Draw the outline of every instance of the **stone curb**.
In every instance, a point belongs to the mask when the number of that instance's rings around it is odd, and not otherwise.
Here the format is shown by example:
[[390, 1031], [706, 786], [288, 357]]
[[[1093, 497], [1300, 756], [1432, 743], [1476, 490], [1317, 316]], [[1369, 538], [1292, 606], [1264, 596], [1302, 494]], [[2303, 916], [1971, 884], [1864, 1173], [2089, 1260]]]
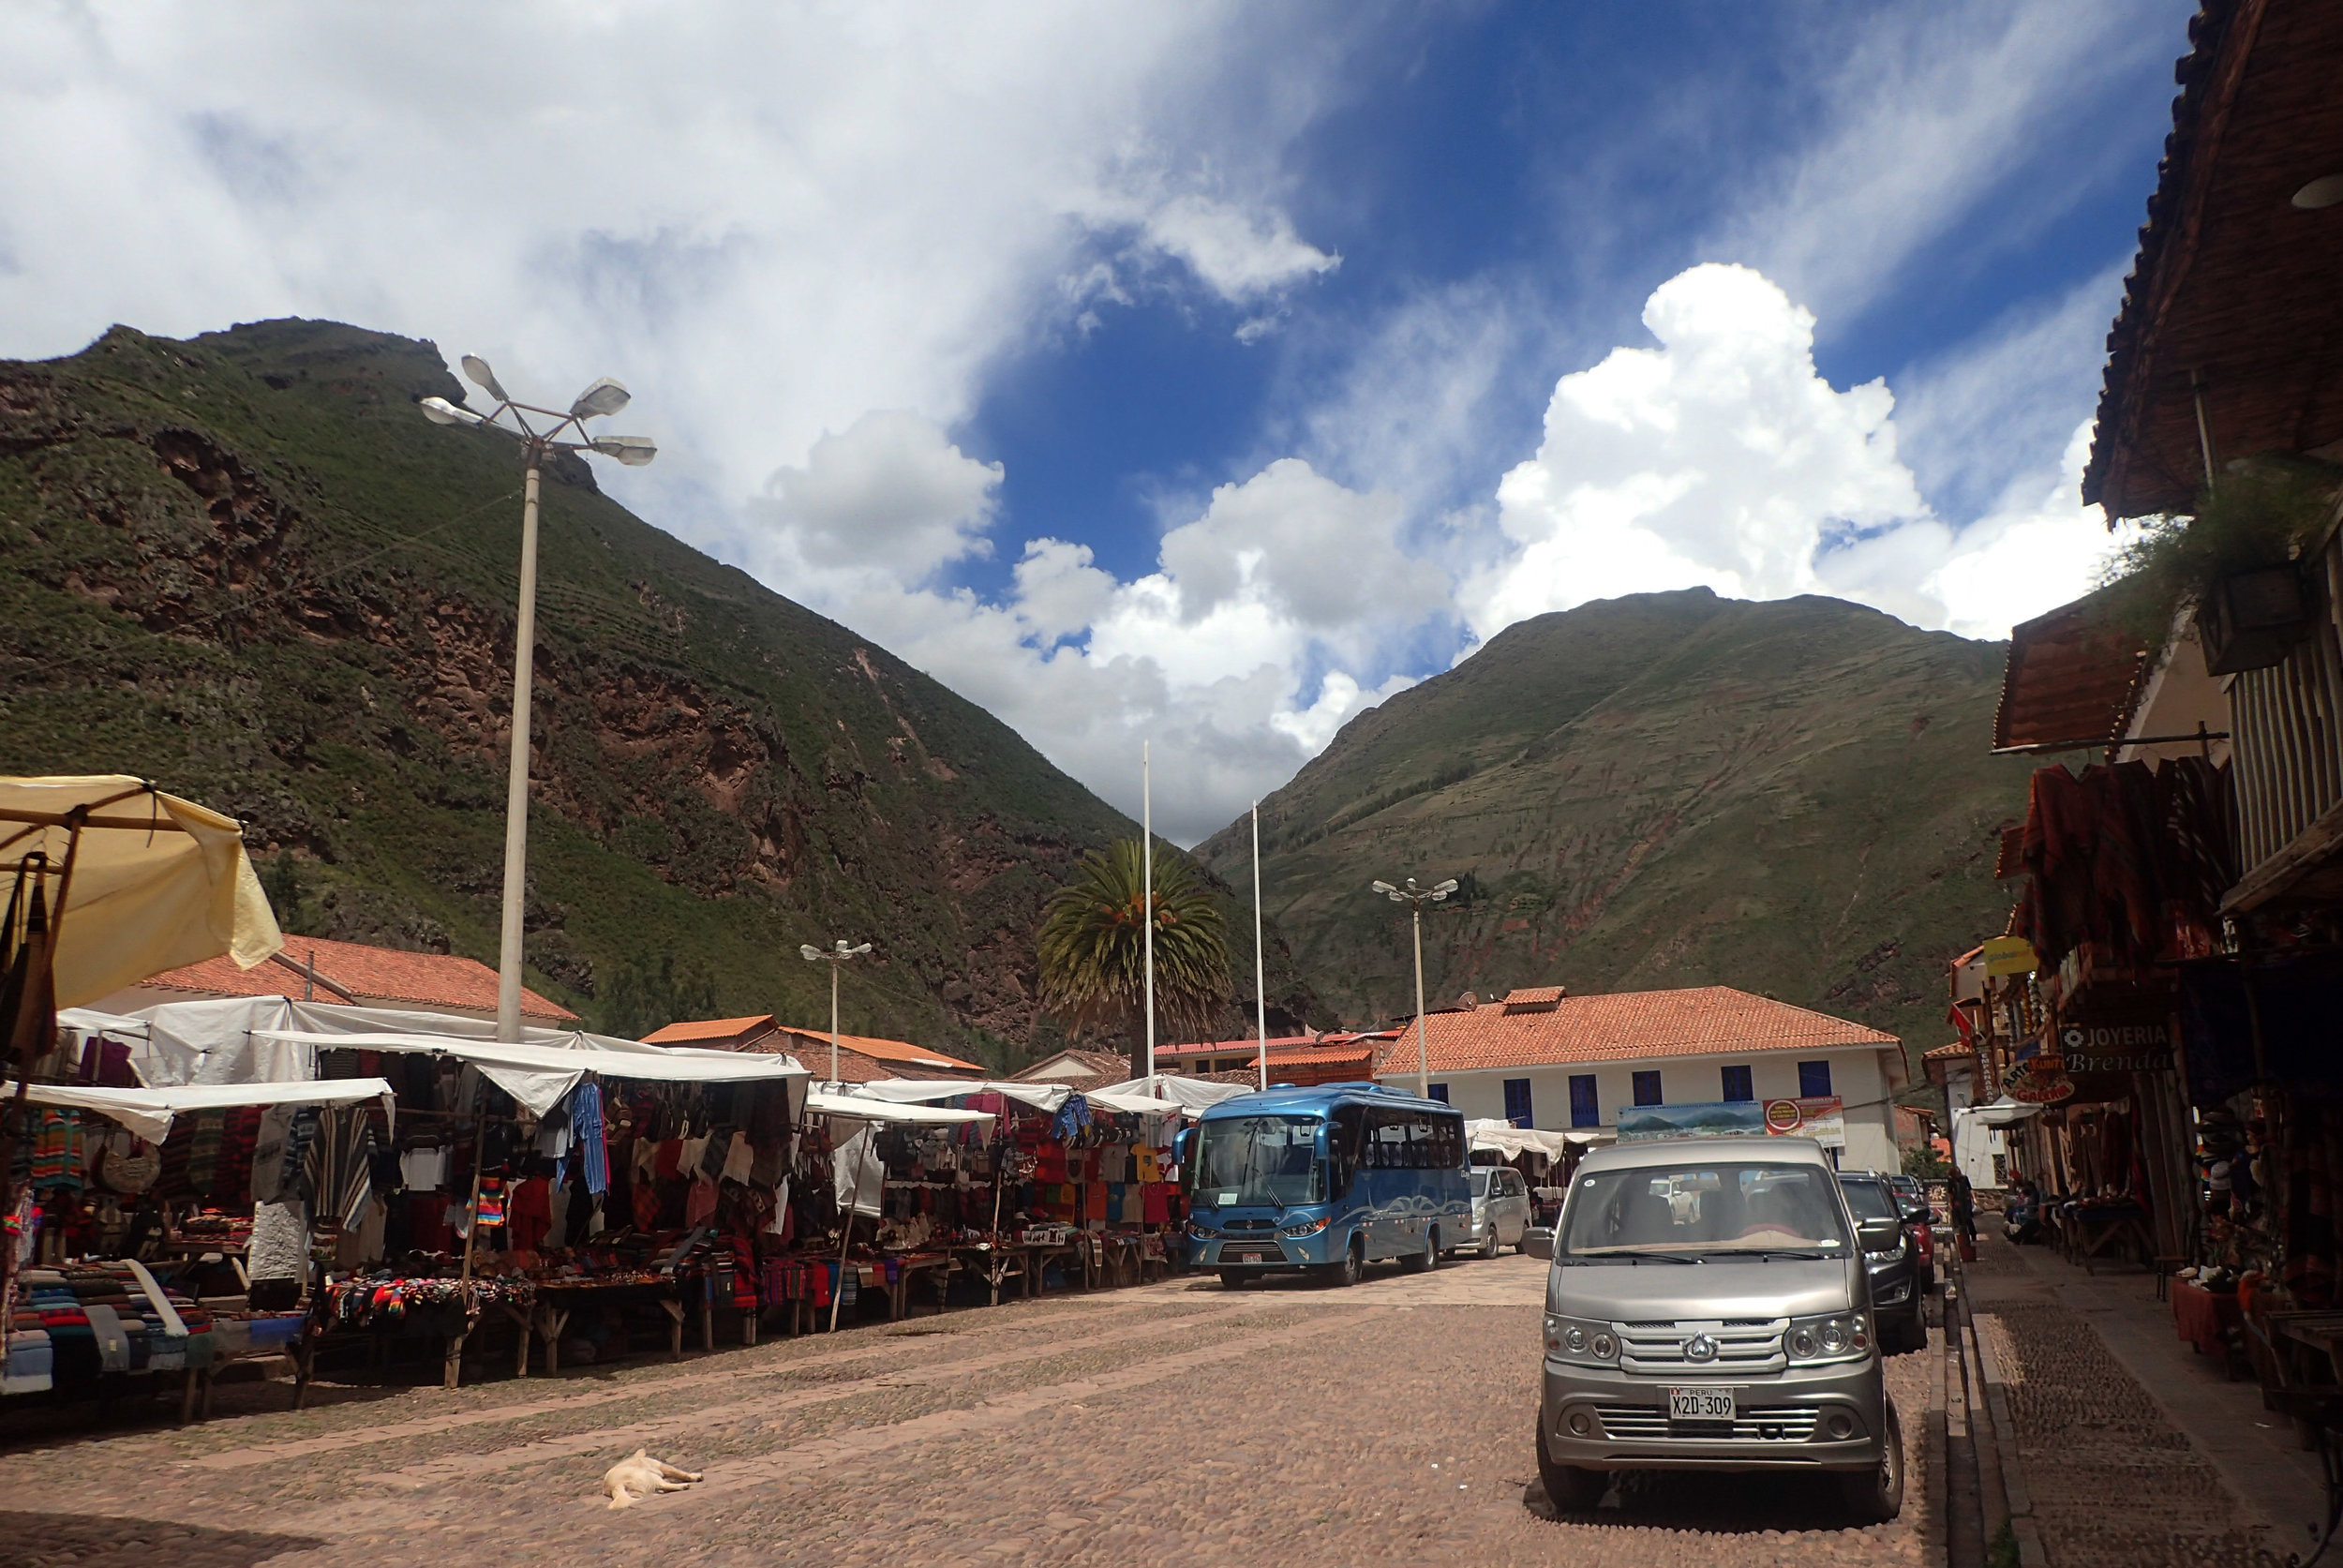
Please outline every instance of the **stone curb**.
[[[1971, 1420], [1972, 1441], [1979, 1445], [1980, 1484], [1987, 1493], [1987, 1511], [2005, 1514], [2017, 1545], [2022, 1568], [2049, 1568], [2049, 1561], [2033, 1511], [2032, 1499], [2018, 1460], [2016, 1432], [2002, 1368], [1985, 1336], [1978, 1330], [1972, 1311], [1964, 1267], [1955, 1251], [1954, 1266], [1960, 1286], [1962, 1329], [1983, 1394], [1983, 1422]], [[1988, 1543], [1995, 1533], [1988, 1518]]]

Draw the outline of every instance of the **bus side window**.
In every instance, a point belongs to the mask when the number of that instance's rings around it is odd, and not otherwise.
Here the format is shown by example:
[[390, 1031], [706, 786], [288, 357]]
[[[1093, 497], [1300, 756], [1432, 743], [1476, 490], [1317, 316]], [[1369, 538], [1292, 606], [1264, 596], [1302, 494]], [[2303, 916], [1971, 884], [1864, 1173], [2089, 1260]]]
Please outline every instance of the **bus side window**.
[[1339, 1199], [1348, 1195], [1360, 1161], [1366, 1117], [1365, 1107], [1344, 1104], [1334, 1109], [1329, 1134], [1330, 1169], [1330, 1198]]

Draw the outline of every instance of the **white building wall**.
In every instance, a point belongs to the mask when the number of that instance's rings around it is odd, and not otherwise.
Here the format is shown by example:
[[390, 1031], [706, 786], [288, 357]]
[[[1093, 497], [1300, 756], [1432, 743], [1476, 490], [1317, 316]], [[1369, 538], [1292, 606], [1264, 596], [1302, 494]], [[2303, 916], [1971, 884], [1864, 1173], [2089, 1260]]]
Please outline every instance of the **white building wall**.
[[[1813, 1051], [1773, 1051], [1527, 1068], [1495, 1068], [1431, 1074], [1431, 1083], [1447, 1084], [1449, 1103], [1470, 1119], [1505, 1119], [1504, 1081], [1530, 1079], [1533, 1125], [1540, 1129], [1571, 1131], [1569, 1079], [1590, 1072], [1596, 1076], [1602, 1131], [1616, 1132], [1619, 1109], [1634, 1103], [1633, 1074], [1656, 1068], [1662, 1074], [1662, 1099], [1666, 1104], [1711, 1103], [1724, 1099], [1723, 1067], [1748, 1065], [1754, 1097], [1759, 1100], [1799, 1097], [1798, 1061], [1829, 1060], [1832, 1089], [1843, 1104], [1846, 1146], [1842, 1156], [1843, 1169], [1900, 1170], [1884, 1052], [1867, 1046]], [[1412, 1070], [1382, 1074], [1380, 1081], [1412, 1091], [1417, 1078]]]

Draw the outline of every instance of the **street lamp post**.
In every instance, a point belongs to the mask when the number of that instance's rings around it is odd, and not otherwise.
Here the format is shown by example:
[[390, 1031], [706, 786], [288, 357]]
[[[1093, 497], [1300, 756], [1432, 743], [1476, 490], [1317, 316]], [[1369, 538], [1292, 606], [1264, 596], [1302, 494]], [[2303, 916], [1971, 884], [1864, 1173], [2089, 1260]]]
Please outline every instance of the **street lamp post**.
[[829, 1082], [834, 1084], [839, 1082], [840, 1030], [839, 1023], [839, 973], [843, 963], [871, 952], [873, 946], [868, 942], [850, 947], [843, 938], [836, 940], [834, 949], [826, 950], [809, 944], [801, 945], [800, 955], [809, 962], [828, 962], [831, 969], [831, 1012]]
[[[520, 443], [525, 462], [523, 521], [515, 639], [512, 735], [509, 765], [497, 1016], [498, 1040], [515, 1043], [521, 1039], [520, 1004], [523, 961], [523, 924], [540, 472], [547, 453], [594, 451], [632, 467], [649, 463], [657, 453], [652, 441], [638, 437], [586, 438], [584, 420], [618, 412], [631, 396], [616, 380], [599, 379], [581, 393], [566, 412], [520, 404], [505, 393], [485, 360], [468, 354], [460, 361], [466, 375], [498, 402], [486, 415], [435, 396], [421, 400], [420, 411], [435, 424], [491, 429]], [[530, 415], [554, 422], [542, 430], [532, 424]]]
[[1418, 1096], [1428, 1098], [1428, 1057], [1425, 1036], [1421, 934], [1421, 909], [1425, 903], [1440, 903], [1458, 889], [1458, 882], [1450, 878], [1430, 889], [1420, 889], [1414, 878], [1408, 878], [1403, 889], [1380, 880], [1371, 884], [1372, 890], [1410, 906], [1413, 933], [1416, 1025], [1419, 1061]]

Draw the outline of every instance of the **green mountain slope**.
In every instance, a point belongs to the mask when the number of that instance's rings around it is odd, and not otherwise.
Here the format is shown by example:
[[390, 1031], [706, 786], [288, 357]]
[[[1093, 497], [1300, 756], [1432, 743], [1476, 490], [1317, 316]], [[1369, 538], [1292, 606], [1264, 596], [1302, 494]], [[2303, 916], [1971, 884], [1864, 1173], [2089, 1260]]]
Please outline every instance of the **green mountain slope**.
[[[134, 772], [246, 818], [264, 878], [290, 924], [317, 933], [495, 957], [520, 473], [509, 442], [426, 424], [411, 406], [423, 395], [462, 396], [433, 346], [328, 323], [275, 321], [179, 343], [116, 327], [81, 355], [0, 369], [0, 772]], [[604, 496], [575, 459], [548, 477], [544, 503], [528, 948], [532, 983], [604, 1023], [657, 1023], [669, 1007], [827, 1020], [826, 974], [798, 957], [800, 941], [874, 937], [880, 953], [846, 973], [848, 1027], [1010, 1056], [1034, 1038], [1032, 940], [1041, 902], [1079, 852], [1136, 829], [990, 716], [881, 650], [658, 531]]]
[[[1329, 1007], [1356, 1021], [1409, 1011], [1411, 974], [1405, 910], [1368, 892], [1370, 879], [1463, 880], [1462, 897], [1425, 914], [1426, 1003], [1538, 983], [1601, 991], [1724, 983], [1862, 1021], [1927, 1049], [1944, 1030], [1944, 963], [2003, 922], [2007, 902], [1991, 879], [1996, 829], [2022, 812], [2028, 763], [1985, 754], [2005, 648], [1917, 630], [1870, 609], [1817, 597], [1762, 604], [1726, 601], [1702, 590], [1604, 601], [1512, 626], [1458, 666], [1364, 713], [1262, 809], [1266, 903], [1310, 984]], [[1227, 877], [1242, 874], [1248, 849], [1241, 822], [1201, 845], [1198, 856]]]

